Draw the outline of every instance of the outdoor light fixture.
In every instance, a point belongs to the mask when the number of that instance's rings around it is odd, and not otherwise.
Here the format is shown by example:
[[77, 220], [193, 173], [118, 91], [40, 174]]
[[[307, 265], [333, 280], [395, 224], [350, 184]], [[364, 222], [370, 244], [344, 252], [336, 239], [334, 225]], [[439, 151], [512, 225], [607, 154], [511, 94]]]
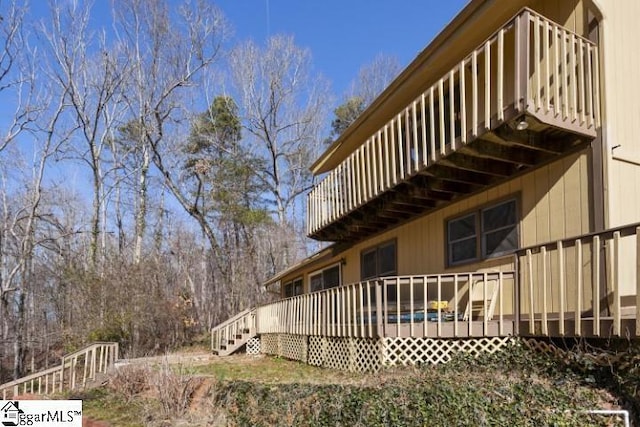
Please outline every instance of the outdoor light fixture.
[[528, 129], [529, 125], [527, 121], [524, 119], [523, 119], [517, 123], [516, 128], [518, 131], [522, 131]]

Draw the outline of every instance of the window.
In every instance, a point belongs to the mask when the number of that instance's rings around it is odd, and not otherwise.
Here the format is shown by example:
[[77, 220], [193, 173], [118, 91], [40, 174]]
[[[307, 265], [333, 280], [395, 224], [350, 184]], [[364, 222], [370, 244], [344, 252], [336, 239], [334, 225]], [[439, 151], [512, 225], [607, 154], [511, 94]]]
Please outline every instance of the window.
[[451, 220], [447, 222], [448, 263], [451, 265], [499, 256], [510, 252], [516, 249], [518, 245], [517, 216], [515, 198]]
[[364, 280], [377, 277], [388, 276], [395, 275], [397, 271], [396, 266], [396, 241], [390, 241], [366, 250], [361, 253], [361, 279]]
[[314, 292], [339, 286], [341, 283], [340, 264], [336, 264], [334, 265], [317, 271], [310, 274], [309, 278], [310, 288], [311, 292]]
[[285, 298], [301, 295], [303, 292], [303, 280], [301, 277], [289, 282], [284, 285], [285, 294]]

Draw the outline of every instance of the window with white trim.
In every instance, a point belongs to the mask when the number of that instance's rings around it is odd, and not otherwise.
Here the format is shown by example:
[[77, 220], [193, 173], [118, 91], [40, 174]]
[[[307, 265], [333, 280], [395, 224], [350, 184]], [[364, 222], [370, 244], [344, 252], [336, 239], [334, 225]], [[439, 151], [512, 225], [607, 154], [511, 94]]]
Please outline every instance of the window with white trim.
[[284, 288], [284, 294], [285, 298], [301, 295], [303, 292], [303, 281], [302, 277], [301, 277], [285, 283]]
[[516, 200], [510, 199], [447, 221], [447, 246], [448, 264], [452, 265], [495, 257], [510, 253], [518, 248], [518, 220]]
[[378, 277], [397, 275], [396, 250], [396, 240], [391, 240], [374, 247], [364, 250], [361, 254], [361, 279], [365, 280]]
[[341, 278], [340, 263], [335, 264], [309, 274], [309, 279], [310, 291], [314, 292], [335, 287], [340, 286], [341, 282]]

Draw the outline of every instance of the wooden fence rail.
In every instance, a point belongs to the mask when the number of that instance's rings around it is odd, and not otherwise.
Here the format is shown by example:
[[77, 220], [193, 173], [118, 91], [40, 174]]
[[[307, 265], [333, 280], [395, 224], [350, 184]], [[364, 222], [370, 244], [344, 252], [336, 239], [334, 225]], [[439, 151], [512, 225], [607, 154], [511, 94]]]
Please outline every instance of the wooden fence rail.
[[104, 373], [112, 366], [118, 358], [118, 344], [109, 342], [95, 342], [75, 352], [63, 356], [60, 365], [38, 372], [29, 375], [19, 379], [0, 385], [0, 391], [4, 400], [26, 393], [45, 395], [86, 386], [89, 381], [96, 379], [97, 374]]

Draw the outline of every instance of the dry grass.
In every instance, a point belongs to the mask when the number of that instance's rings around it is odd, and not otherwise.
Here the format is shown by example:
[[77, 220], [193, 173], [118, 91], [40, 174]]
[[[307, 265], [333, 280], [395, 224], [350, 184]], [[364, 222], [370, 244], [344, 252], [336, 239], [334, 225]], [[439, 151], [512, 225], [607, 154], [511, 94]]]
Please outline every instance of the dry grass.
[[[376, 374], [359, 374], [323, 369], [284, 359], [265, 356], [237, 355], [223, 358], [200, 354], [152, 360], [146, 366], [130, 367], [113, 374], [109, 387], [118, 392], [98, 397], [110, 405], [109, 400], [125, 399], [141, 409], [138, 423], [127, 425], [164, 426], [286, 425], [374, 425], [378, 423], [412, 425], [413, 420], [443, 421], [454, 414], [465, 413], [470, 425], [481, 425], [491, 418], [498, 425], [511, 425], [521, 417], [533, 417], [543, 425], [548, 422], [570, 426], [580, 408], [619, 408], [620, 399], [598, 380], [572, 372], [561, 364], [521, 351], [477, 360], [462, 360], [438, 367], [401, 367], [384, 370]], [[607, 425], [605, 420], [584, 420], [584, 425]]]

